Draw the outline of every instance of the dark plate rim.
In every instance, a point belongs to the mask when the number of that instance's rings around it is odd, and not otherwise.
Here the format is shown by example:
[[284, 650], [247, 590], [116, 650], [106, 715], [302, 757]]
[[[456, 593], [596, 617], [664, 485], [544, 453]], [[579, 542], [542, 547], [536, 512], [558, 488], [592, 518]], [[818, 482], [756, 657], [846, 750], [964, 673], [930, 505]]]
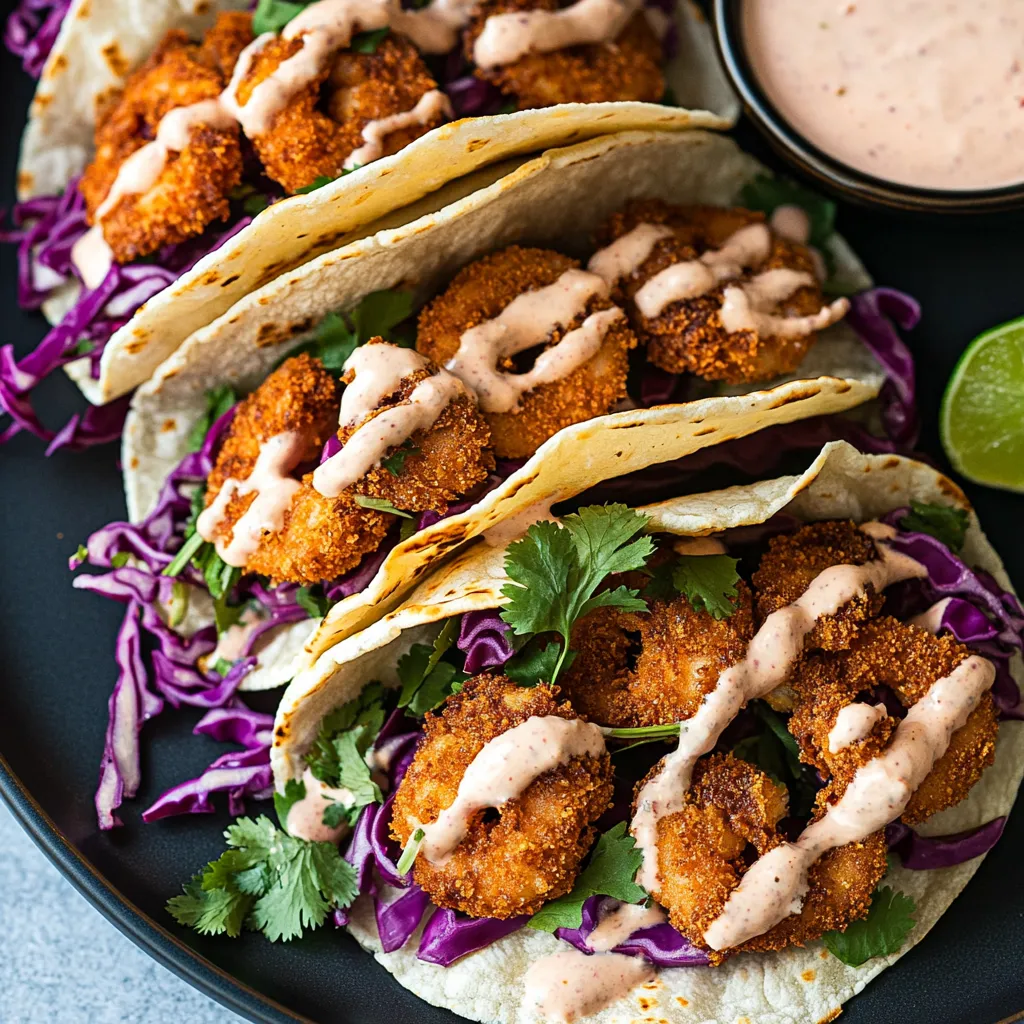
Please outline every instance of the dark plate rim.
[[310, 1020], [291, 1011], [211, 962], [144, 913], [101, 875], [56, 826], [0, 754], [0, 796], [19, 824], [66, 880], [111, 924], [164, 967], [206, 995], [238, 1014], [260, 1024], [314, 1024]]

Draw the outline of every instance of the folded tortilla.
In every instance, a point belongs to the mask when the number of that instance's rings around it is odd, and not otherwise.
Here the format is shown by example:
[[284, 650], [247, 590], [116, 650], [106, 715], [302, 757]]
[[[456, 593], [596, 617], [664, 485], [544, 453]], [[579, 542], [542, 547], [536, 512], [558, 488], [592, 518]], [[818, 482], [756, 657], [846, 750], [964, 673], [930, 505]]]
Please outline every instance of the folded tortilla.
[[[724, 128], [734, 121], [739, 109], [717, 63], [710, 31], [699, 12], [683, 0], [677, 16], [681, 46], [665, 68], [666, 81], [682, 107], [633, 102], [567, 105], [459, 120], [435, 129], [391, 157], [382, 158], [307, 195], [295, 195], [266, 209], [247, 227], [146, 303], [104, 348], [98, 380], [89, 376], [88, 361], [70, 364], [69, 372], [89, 399], [100, 405], [128, 392], [145, 380], [192, 332], [205, 325], [245, 295], [318, 255], [366, 234], [366, 226], [462, 176], [506, 158], [628, 129], [686, 130], [693, 127]], [[18, 180], [20, 198], [61, 191], [91, 160], [96, 109], [152, 51], [168, 29], [181, 28], [196, 36], [207, 29], [220, 11], [250, 7], [245, 0], [74, 0], [43, 71], [22, 143]], [[64, 289], [43, 307], [53, 323], [75, 302], [74, 287]]]
[[[890, 869], [885, 882], [911, 896], [917, 905], [915, 927], [898, 953], [851, 968], [829, 954], [820, 942], [775, 953], [739, 955], [717, 968], [661, 969], [657, 979], [589, 1019], [602, 1024], [654, 1015], [677, 1024], [746, 1020], [753, 1024], [803, 1024], [835, 1020], [844, 1003], [922, 939], [971, 878], [982, 860], [938, 870]], [[915, 500], [961, 507], [969, 512], [969, 527], [961, 556], [968, 565], [989, 571], [1004, 589], [1013, 590], [1000, 560], [985, 537], [965, 496], [953, 482], [927, 465], [906, 458], [862, 455], [844, 441], [828, 444], [804, 473], [645, 506], [653, 531], [700, 537], [732, 527], [761, 523], [780, 511], [806, 521], [847, 517], [862, 523]], [[343, 640], [291, 683], [278, 709], [272, 758], [277, 788], [302, 774], [303, 758], [325, 713], [355, 697], [373, 679], [394, 686], [396, 661], [414, 643], [431, 642], [445, 618], [502, 604], [504, 550], [478, 541], [417, 588], [406, 603], [362, 632]], [[423, 999], [473, 1020], [512, 1023], [527, 1019], [521, 1004], [526, 970], [536, 958], [568, 947], [554, 936], [526, 928], [445, 969], [416, 959], [417, 935], [402, 951], [382, 953], [371, 907], [357, 904], [348, 929], [405, 987]], [[972, 828], [1010, 812], [1024, 771], [1024, 726], [1008, 720], [999, 729], [995, 761], [962, 803], [929, 819], [921, 833], [942, 836]], [[1024, 667], [1018, 654], [1010, 666], [1018, 686], [1024, 681]]]
[[[702, 131], [621, 133], [488, 169], [454, 183], [398, 216], [399, 224], [322, 256], [245, 298], [223, 316], [191, 337], [136, 393], [124, 432], [123, 459], [129, 515], [137, 521], [152, 508], [165, 478], [186, 452], [189, 429], [204, 412], [206, 390], [225, 382], [243, 393], [257, 387], [285, 352], [302, 342], [329, 311], [353, 309], [369, 292], [395, 287], [414, 288], [418, 301], [431, 297], [459, 268], [481, 255], [514, 242], [549, 245], [568, 254], [585, 253], [596, 225], [630, 199], [655, 197], [678, 203], [732, 204], [763, 167], [723, 136]], [[393, 608], [417, 581], [459, 546], [537, 502], [574, 496], [601, 482], [655, 464], [680, 458], [722, 441], [750, 434], [766, 426], [849, 409], [877, 395], [885, 375], [847, 323], [841, 322], [825, 330], [797, 372], [743, 396], [712, 396], [684, 404], [621, 412], [567, 428], [544, 444], [527, 464], [468, 511], [443, 520], [394, 547], [369, 587], [334, 606], [308, 641], [294, 668], [306, 667], [325, 650]], [[831, 255], [840, 275], [857, 289], [871, 286], [866, 272], [839, 237], [833, 238]], [[291, 677], [283, 660], [274, 672], [254, 673], [243, 686], [248, 689], [278, 685]], [[288, 651], [302, 647], [294, 637]]]

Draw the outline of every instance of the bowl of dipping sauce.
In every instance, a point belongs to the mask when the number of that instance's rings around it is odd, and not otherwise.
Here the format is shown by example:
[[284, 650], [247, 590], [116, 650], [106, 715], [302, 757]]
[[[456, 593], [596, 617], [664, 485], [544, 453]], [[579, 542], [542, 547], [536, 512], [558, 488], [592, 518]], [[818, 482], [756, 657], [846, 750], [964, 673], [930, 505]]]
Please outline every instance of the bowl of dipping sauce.
[[965, 212], [1024, 206], [1024, 0], [714, 0], [717, 42], [727, 70], [752, 120], [778, 149], [804, 171], [851, 198], [906, 209]]

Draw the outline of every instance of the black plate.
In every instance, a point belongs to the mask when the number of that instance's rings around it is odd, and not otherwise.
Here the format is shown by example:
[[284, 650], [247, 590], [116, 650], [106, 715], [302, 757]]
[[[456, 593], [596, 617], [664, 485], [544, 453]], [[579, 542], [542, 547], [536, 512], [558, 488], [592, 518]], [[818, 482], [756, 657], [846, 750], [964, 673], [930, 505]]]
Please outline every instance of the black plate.
[[[122, 814], [127, 827], [105, 835], [96, 831], [92, 800], [115, 666], [111, 657], [121, 609], [110, 602], [73, 591], [65, 560], [90, 531], [124, 514], [115, 446], [43, 460], [39, 443], [23, 435], [0, 452], [0, 649], [3, 653], [3, 711], [0, 715], [0, 792], [48, 856], [102, 913], [161, 962], [237, 1012], [259, 1021], [295, 1020], [440, 1024], [458, 1020], [453, 1014], [431, 1008], [401, 988], [345, 934], [328, 929], [289, 945], [272, 945], [252, 935], [237, 941], [201, 938], [175, 925], [161, 908], [185, 878], [221, 849], [226, 813], [141, 825], [137, 813], [167, 787], [202, 770], [223, 747], [189, 733], [199, 713], [169, 711], [144, 728], [142, 793]], [[925, 423], [924, 450], [942, 460], [934, 429], [941, 389], [964, 344], [984, 328], [1020, 314], [1020, 224], [1003, 219], [935, 221], [908, 220], [842, 207], [839, 225], [879, 281], [906, 289], [922, 299], [926, 318], [910, 341], [917, 353]], [[1024, 893], [1018, 883], [1024, 816], [1014, 814], [1001, 843], [928, 939], [848, 1005], [842, 1020], [851, 1024], [887, 1024], [898, 1017], [905, 1024], [991, 1024], [1024, 1009]], [[1024, 547], [1020, 542], [1024, 497], [967, 487], [985, 528], [1019, 586], [1024, 580]], [[11, 202], [16, 150], [32, 85], [6, 52], [0, 60], [0, 79], [7, 94], [0, 115], [2, 202]], [[14, 252], [0, 248], [0, 307], [5, 311], [2, 342], [12, 340], [21, 354], [43, 334], [42, 320], [16, 309]], [[77, 405], [74, 389], [62, 378], [43, 388], [40, 396], [52, 423], [62, 422]], [[743, 144], [758, 149], [753, 137], [741, 131]]]

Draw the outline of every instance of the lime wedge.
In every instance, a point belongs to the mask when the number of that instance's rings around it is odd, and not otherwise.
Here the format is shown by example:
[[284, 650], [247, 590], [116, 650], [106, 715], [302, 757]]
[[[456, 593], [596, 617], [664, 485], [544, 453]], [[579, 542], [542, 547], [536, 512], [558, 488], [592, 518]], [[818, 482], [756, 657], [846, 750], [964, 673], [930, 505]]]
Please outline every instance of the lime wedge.
[[1010, 490], [1024, 491], [1024, 316], [992, 329], [976, 338], [963, 353], [948, 383], [941, 408], [940, 427], [943, 446], [954, 467], [967, 478], [978, 483]]

